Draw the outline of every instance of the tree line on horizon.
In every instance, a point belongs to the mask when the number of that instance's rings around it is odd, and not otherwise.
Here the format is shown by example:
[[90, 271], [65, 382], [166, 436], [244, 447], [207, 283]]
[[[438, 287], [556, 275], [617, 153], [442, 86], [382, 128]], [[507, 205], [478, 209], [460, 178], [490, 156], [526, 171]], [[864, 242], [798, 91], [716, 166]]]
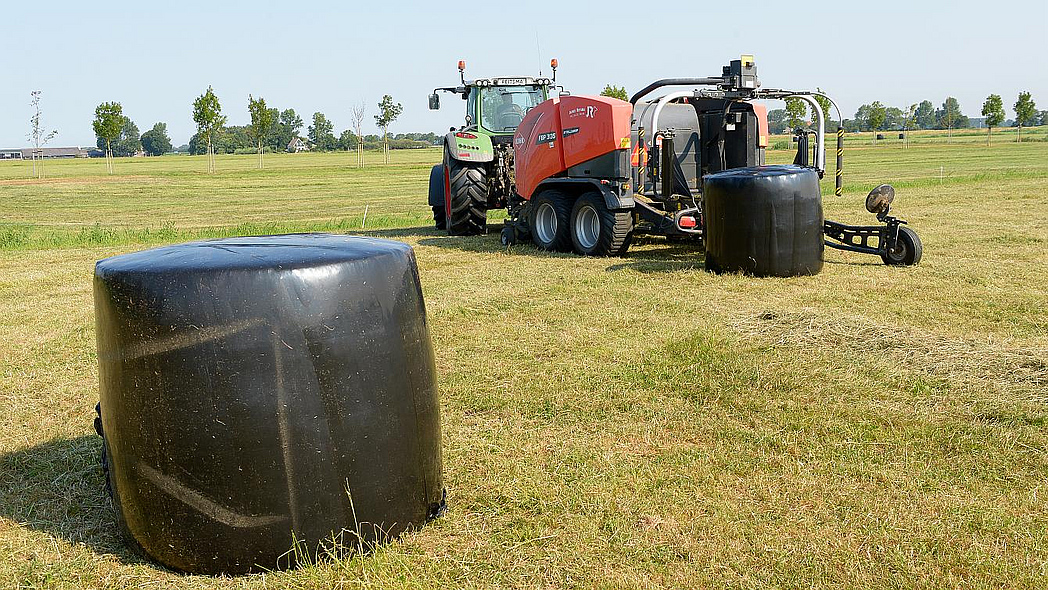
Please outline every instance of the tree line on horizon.
[[[860, 105], [853, 118], [844, 118], [843, 125], [845, 132], [944, 130], [951, 134], [953, 130], [971, 128], [973, 121], [961, 111], [959, 101], [954, 97], [947, 97], [937, 109], [930, 100], [912, 104], [905, 109], [885, 105], [879, 101]], [[1021, 141], [1021, 128], [1048, 124], [1048, 111], [1038, 111], [1030, 92], [1020, 92], [1013, 106], [1016, 117], [1007, 121], [1002, 98], [999, 94], [990, 94], [983, 103], [981, 121], [987, 129], [988, 142], [994, 127], [1016, 127], [1020, 130], [1017, 139]], [[769, 111], [769, 131], [774, 134], [786, 133], [793, 129], [810, 126], [811, 122], [807, 118], [807, 105], [799, 99], [787, 99], [786, 109], [776, 109]], [[827, 131], [835, 132], [842, 124], [834, 118], [826, 117]]]
[[[902, 131], [935, 129], [951, 131], [971, 127], [972, 120], [963, 114], [958, 99], [948, 96], [937, 110], [929, 99], [913, 104], [906, 109], [884, 105], [879, 101], [861, 105], [852, 118], [843, 120], [843, 126], [846, 132], [880, 131]], [[1002, 97], [997, 94], [989, 94], [982, 107], [982, 121], [988, 129], [988, 143], [994, 127], [1016, 127], [1020, 130], [1016, 140], [1021, 140], [1021, 128], [1048, 124], [1048, 111], [1038, 111], [1030, 93], [1025, 91], [1020, 92], [1012, 108], [1016, 114], [1014, 119], [1006, 120]], [[768, 112], [769, 131], [773, 134], [783, 134], [795, 129], [808, 127], [814, 123], [808, 117], [808, 104], [799, 99], [786, 99], [785, 108], [773, 109]], [[831, 115], [831, 102], [823, 97], [815, 96], [825, 115], [826, 131], [835, 133], [842, 123]], [[600, 95], [626, 100], [628, 95], [624, 87], [607, 84]]]
[[[378, 106], [375, 122], [382, 130], [382, 135], [362, 133], [366, 108], [363, 102], [351, 109], [352, 126], [336, 136], [333, 122], [322, 112], [315, 112], [308, 126], [293, 108], [281, 110], [269, 107], [263, 98], [248, 97], [249, 124], [228, 126], [218, 98], [210, 87], [193, 102], [192, 113], [197, 130], [187, 144], [177, 149], [195, 155], [208, 155], [208, 172], [214, 172], [214, 155], [218, 153], [235, 154], [258, 153], [260, 168], [264, 166], [264, 153], [307, 150], [320, 152], [383, 149], [388, 163], [388, 150], [416, 148], [439, 144], [442, 138], [433, 133], [402, 133], [390, 136], [388, 128], [402, 112], [402, 105], [394, 102], [390, 95], [384, 95]], [[158, 156], [175, 151], [165, 123], [159, 121], [147, 132], [140, 134], [138, 126], [124, 114], [120, 102], [104, 102], [96, 108], [92, 127], [96, 136], [96, 146], [105, 153], [108, 169], [112, 172], [112, 158], [138, 155]], [[307, 126], [306, 138], [298, 135]], [[357, 164], [364, 165], [361, 157]]]

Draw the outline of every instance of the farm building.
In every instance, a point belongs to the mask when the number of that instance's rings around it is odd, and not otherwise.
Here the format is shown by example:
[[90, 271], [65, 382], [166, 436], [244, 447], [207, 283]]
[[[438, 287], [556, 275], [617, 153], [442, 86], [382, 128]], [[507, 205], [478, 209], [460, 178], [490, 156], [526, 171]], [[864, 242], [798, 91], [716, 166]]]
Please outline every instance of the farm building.
[[287, 151], [294, 153], [300, 152], [309, 151], [309, 147], [307, 143], [303, 138], [299, 137], [294, 137], [289, 143], [287, 147]]
[[0, 150], [0, 159], [29, 160], [33, 159], [35, 151], [37, 159], [89, 158], [89, 152], [87, 148], [75, 147], [55, 147], [53, 148], [41, 148], [37, 149], [31, 148], [10, 149]]

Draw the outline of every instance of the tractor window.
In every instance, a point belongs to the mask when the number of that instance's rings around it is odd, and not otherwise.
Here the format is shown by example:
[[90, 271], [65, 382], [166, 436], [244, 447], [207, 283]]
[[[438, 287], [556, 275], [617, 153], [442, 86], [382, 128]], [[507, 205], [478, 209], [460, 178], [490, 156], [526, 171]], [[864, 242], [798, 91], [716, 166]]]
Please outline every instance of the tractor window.
[[467, 97], [466, 115], [470, 125], [474, 125], [478, 124], [476, 113], [475, 101], [477, 89], [471, 89]]
[[544, 101], [544, 96], [541, 87], [535, 86], [494, 86], [481, 88], [482, 112], [481, 122], [484, 128], [497, 133], [515, 131], [525, 115], [530, 109]]

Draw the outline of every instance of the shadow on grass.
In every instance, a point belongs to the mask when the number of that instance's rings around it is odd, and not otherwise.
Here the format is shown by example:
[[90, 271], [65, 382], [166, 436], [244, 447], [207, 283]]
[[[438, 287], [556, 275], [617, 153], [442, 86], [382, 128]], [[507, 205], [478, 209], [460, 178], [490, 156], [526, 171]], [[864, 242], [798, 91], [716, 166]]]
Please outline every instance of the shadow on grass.
[[86, 546], [96, 553], [115, 556], [122, 564], [149, 564], [125, 544], [115, 519], [115, 512], [106, 492], [100, 464], [101, 438], [92, 435], [75, 438], [55, 440], [0, 456], [0, 515], [25, 527]]

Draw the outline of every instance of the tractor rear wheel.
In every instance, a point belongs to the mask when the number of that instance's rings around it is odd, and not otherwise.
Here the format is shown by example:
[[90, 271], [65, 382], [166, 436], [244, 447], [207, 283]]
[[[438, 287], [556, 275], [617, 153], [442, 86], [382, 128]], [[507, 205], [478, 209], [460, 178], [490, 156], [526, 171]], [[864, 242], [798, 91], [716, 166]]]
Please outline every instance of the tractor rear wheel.
[[898, 236], [895, 247], [889, 249], [881, 255], [883, 261], [886, 265], [899, 266], [908, 266], [915, 265], [920, 262], [923, 252], [923, 246], [917, 233], [909, 228], [905, 227], [899, 227]]
[[432, 167], [429, 182], [429, 190], [428, 201], [432, 209], [435, 228], [441, 230], [446, 229], [446, 219], [444, 179], [444, 166], [439, 164]]
[[473, 235], [486, 233], [486, 215], [488, 190], [487, 171], [483, 164], [463, 162], [449, 158], [445, 164], [446, 198], [447, 229], [450, 235]]
[[574, 251], [578, 254], [592, 256], [605, 256], [622, 254], [628, 249], [632, 228], [632, 217], [628, 211], [612, 211], [607, 208], [603, 196], [596, 192], [590, 192], [581, 196], [575, 203], [570, 216], [571, 239]]
[[570, 225], [569, 221], [571, 208], [571, 203], [566, 194], [556, 190], [545, 190], [533, 198], [532, 209], [528, 217], [529, 228], [532, 240], [535, 245], [544, 250], [566, 252], [571, 249]]

